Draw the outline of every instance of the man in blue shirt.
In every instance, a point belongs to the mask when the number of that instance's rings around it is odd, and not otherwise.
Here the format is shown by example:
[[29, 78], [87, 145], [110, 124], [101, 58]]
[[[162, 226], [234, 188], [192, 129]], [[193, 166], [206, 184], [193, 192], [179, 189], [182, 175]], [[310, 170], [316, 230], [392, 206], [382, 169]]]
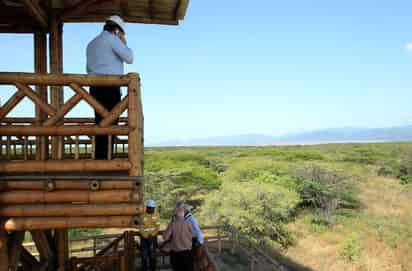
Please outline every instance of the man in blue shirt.
[[[86, 53], [87, 57], [87, 74], [94, 74], [123, 75], [124, 73], [124, 63], [131, 64], [133, 63], [133, 52], [127, 45], [124, 28], [125, 25], [123, 20], [118, 16], [112, 16], [107, 19], [102, 32], [88, 44]], [[96, 87], [90, 86], [90, 94], [98, 101], [109, 111], [113, 109], [121, 100], [121, 96], [120, 87]], [[96, 136], [96, 148], [95, 155], [96, 159], [108, 159], [108, 136]], [[97, 125], [102, 120], [102, 116], [95, 112], [95, 121]]]
[[185, 220], [191, 224], [193, 229], [193, 244], [194, 246], [198, 246], [203, 245], [204, 241], [203, 235], [201, 230], [198, 224], [196, 219], [191, 212], [191, 206], [187, 204], [181, 204], [179, 207], [185, 210]]

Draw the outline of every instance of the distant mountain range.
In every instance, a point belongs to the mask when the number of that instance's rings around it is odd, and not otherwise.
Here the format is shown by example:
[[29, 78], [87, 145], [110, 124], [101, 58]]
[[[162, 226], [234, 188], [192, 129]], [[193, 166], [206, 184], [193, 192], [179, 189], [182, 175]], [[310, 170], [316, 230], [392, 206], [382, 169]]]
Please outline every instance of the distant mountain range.
[[407, 126], [383, 128], [335, 128], [312, 131], [286, 135], [282, 136], [273, 136], [257, 134], [248, 134], [228, 136], [221, 136], [202, 138], [196, 138], [184, 140], [173, 140], [162, 142], [152, 142], [148, 139], [146, 146], [229, 146], [282, 145], [316, 144], [333, 143], [362, 142], [379, 142], [402, 141], [412, 141], [412, 126]]

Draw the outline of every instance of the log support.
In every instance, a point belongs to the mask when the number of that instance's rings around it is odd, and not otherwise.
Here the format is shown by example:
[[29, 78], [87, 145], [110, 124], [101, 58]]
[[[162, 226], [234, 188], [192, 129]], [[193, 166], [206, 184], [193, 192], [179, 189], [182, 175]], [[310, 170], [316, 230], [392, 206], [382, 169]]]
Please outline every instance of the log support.
[[[63, 23], [59, 21], [57, 16], [54, 14], [51, 19], [50, 26], [50, 68], [51, 73], [56, 74], [63, 74]], [[69, 256], [68, 249], [68, 233], [66, 229], [55, 229], [55, 246], [57, 258], [57, 271], [65, 271]], [[52, 159], [62, 160], [64, 154], [64, 145], [63, 136], [52, 137]], [[59, 86], [55, 86], [51, 88], [51, 104], [58, 110], [62, 108], [64, 101], [63, 87]], [[62, 121], [53, 120], [57, 124], [62, 124]], [[67, 110], [64, 107], [62, 111]], [[75, 100], [74, 103], [79, 102]]]
[[47, 237], [46, 231], [36, 230], [32, 230], [31, 232], [32, 238], [40, 255], [40, 262], [50, 262], [52, 261], [54, 257], [53, 248], [50, 244], [50, 238]]
[[[34, 35], [34, 56], [35, 70], [36, 74], [47, 74], [47, 37], [46, 33], [36, 32]], [[36, 147], [36, 160], [43, 160], [47, 159], [48, 155], [48, 141], [47, 137], [43, 136], [37, 138]], [[47, 86], [36, 86], [36, 91], [39, 96], [44, 103], [48, 103]], [[46, 114], [41, 111], [40, 107], [36, 104], [36, 124], [39, 125], [47, 118]]]
[[[3, 229], [3, 227], [0, 227], [0, 271], [8, 271], [9, 262], [8, 253], [8, 235], [7, 231]], [[4, 224], [2, 222], [1, 226]]]
[[24, 236], [25, 232], [23, 231], [12, 232], [8, 241], [9, 251], [8, 250], [9, 256], [9, 271], [17, 271], [18, 265], [20, 261], [21, 250], [21, 246], [24, 239]]

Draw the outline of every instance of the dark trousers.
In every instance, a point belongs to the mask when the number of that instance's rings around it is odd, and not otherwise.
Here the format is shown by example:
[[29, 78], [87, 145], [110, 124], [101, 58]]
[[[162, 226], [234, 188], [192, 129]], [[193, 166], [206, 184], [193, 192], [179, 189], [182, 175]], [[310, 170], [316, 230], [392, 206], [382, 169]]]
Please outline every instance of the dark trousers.
[[187, 251], [172, 252], [174, 251], [171, 252], [170, 257], [172, 268], [175, 271], [192, 271], [193, 269], [193, 263], [192, 254], [191, 250], [185, 250]]
[[[120, 102], [121, 98], [120, 87], [90, 87], [90, 94], [98, 101], [109, 111], [111, 110]], [[95, 157], [97, 160], [108, 159], [108, 136], [96, 136], [95, 153]], [[98, 124], [102, 120], [102, 116], [95, 111], [95, 123]], [[114, 144], [112, 142], [112, 153], [114, 152], [113, 148]], [[117, 122], [113, 123], [116, 124]]]
[[148, 271], [150, 267], [150, 271], [155, 271], [156, 269], [156, 254], [155, 256], [157, 246], [157, 242], [156, 237], [148, 238], [141, 237], [140, 242], [141, 257], [142, 267], [141, 271]]

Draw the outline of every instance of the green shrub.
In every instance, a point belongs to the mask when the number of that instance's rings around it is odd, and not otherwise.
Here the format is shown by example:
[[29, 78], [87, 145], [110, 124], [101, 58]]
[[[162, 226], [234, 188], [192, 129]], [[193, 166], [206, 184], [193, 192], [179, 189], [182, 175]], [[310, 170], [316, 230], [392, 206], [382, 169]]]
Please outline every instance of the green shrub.
[[203, 200], [202, 197], [214, 190], [218, 189], [220, 186], [220, 182], [215, 172], [211, 169], [200, 167], [195, 167], [187, 169], [179, 169], [166, 171], [162, 171], [155, 173], [150, 173], [145, 176], [145, 198], [157, 200], [159, 208], [158, 209], [162, 218], [170, 218], [173, 214], [177, 202], [187, 202], [196, 208], [200, 206]]
[[408, 176], [401, 176], [400, 179], [401, 184], [407, 185], [408, 184], [412, 184], [412, 176], [410, 175], [406, 175]]
[[341, 256], [348, 261], [352, 262], [358, 259], [360, 256], [362, 249], [360, 239], [358, 235], [354, 233], [345, 241], [341, 249]]
[[356, 197], [356, 192], [350, 179], [335, 172], [313, 165], [306, 167], [298, 170], [296, 174], [300, 180], [297, 189], [302, 200], [303, 205], [312, 207], [319, 211], [319, 215], [328, 223], [332, 225], [335, 221], [335, 216], [337, 208], [346, 207], [357, 207], [359, 203]]
[[299, 197], [297, 193], [275, 184], [250, 182], [241, 183], [227, 182], [222, 185], [220, 190], [208, 196], [202, 209], [201, 215], [210, 223], [225, 224], [233, 226], [245, 234], [253, 240], [279, 244], [285, 248], [293, 243], [293, 237], [286, 229], [285, 224], [289, 219], [299, 201]]
[[412, 157], [409, 155], [407, 155], [401, 160], [399, 172], [398, 176], [401, 184], [411, 184], [412, 182]]
[[399, 172], [399, 169], [394, 168], [393, 166], [388, 165], [384, 165], [380, 167], [377, 172], [378, 176], [389, 177], [393, 177], [398, 176]]

